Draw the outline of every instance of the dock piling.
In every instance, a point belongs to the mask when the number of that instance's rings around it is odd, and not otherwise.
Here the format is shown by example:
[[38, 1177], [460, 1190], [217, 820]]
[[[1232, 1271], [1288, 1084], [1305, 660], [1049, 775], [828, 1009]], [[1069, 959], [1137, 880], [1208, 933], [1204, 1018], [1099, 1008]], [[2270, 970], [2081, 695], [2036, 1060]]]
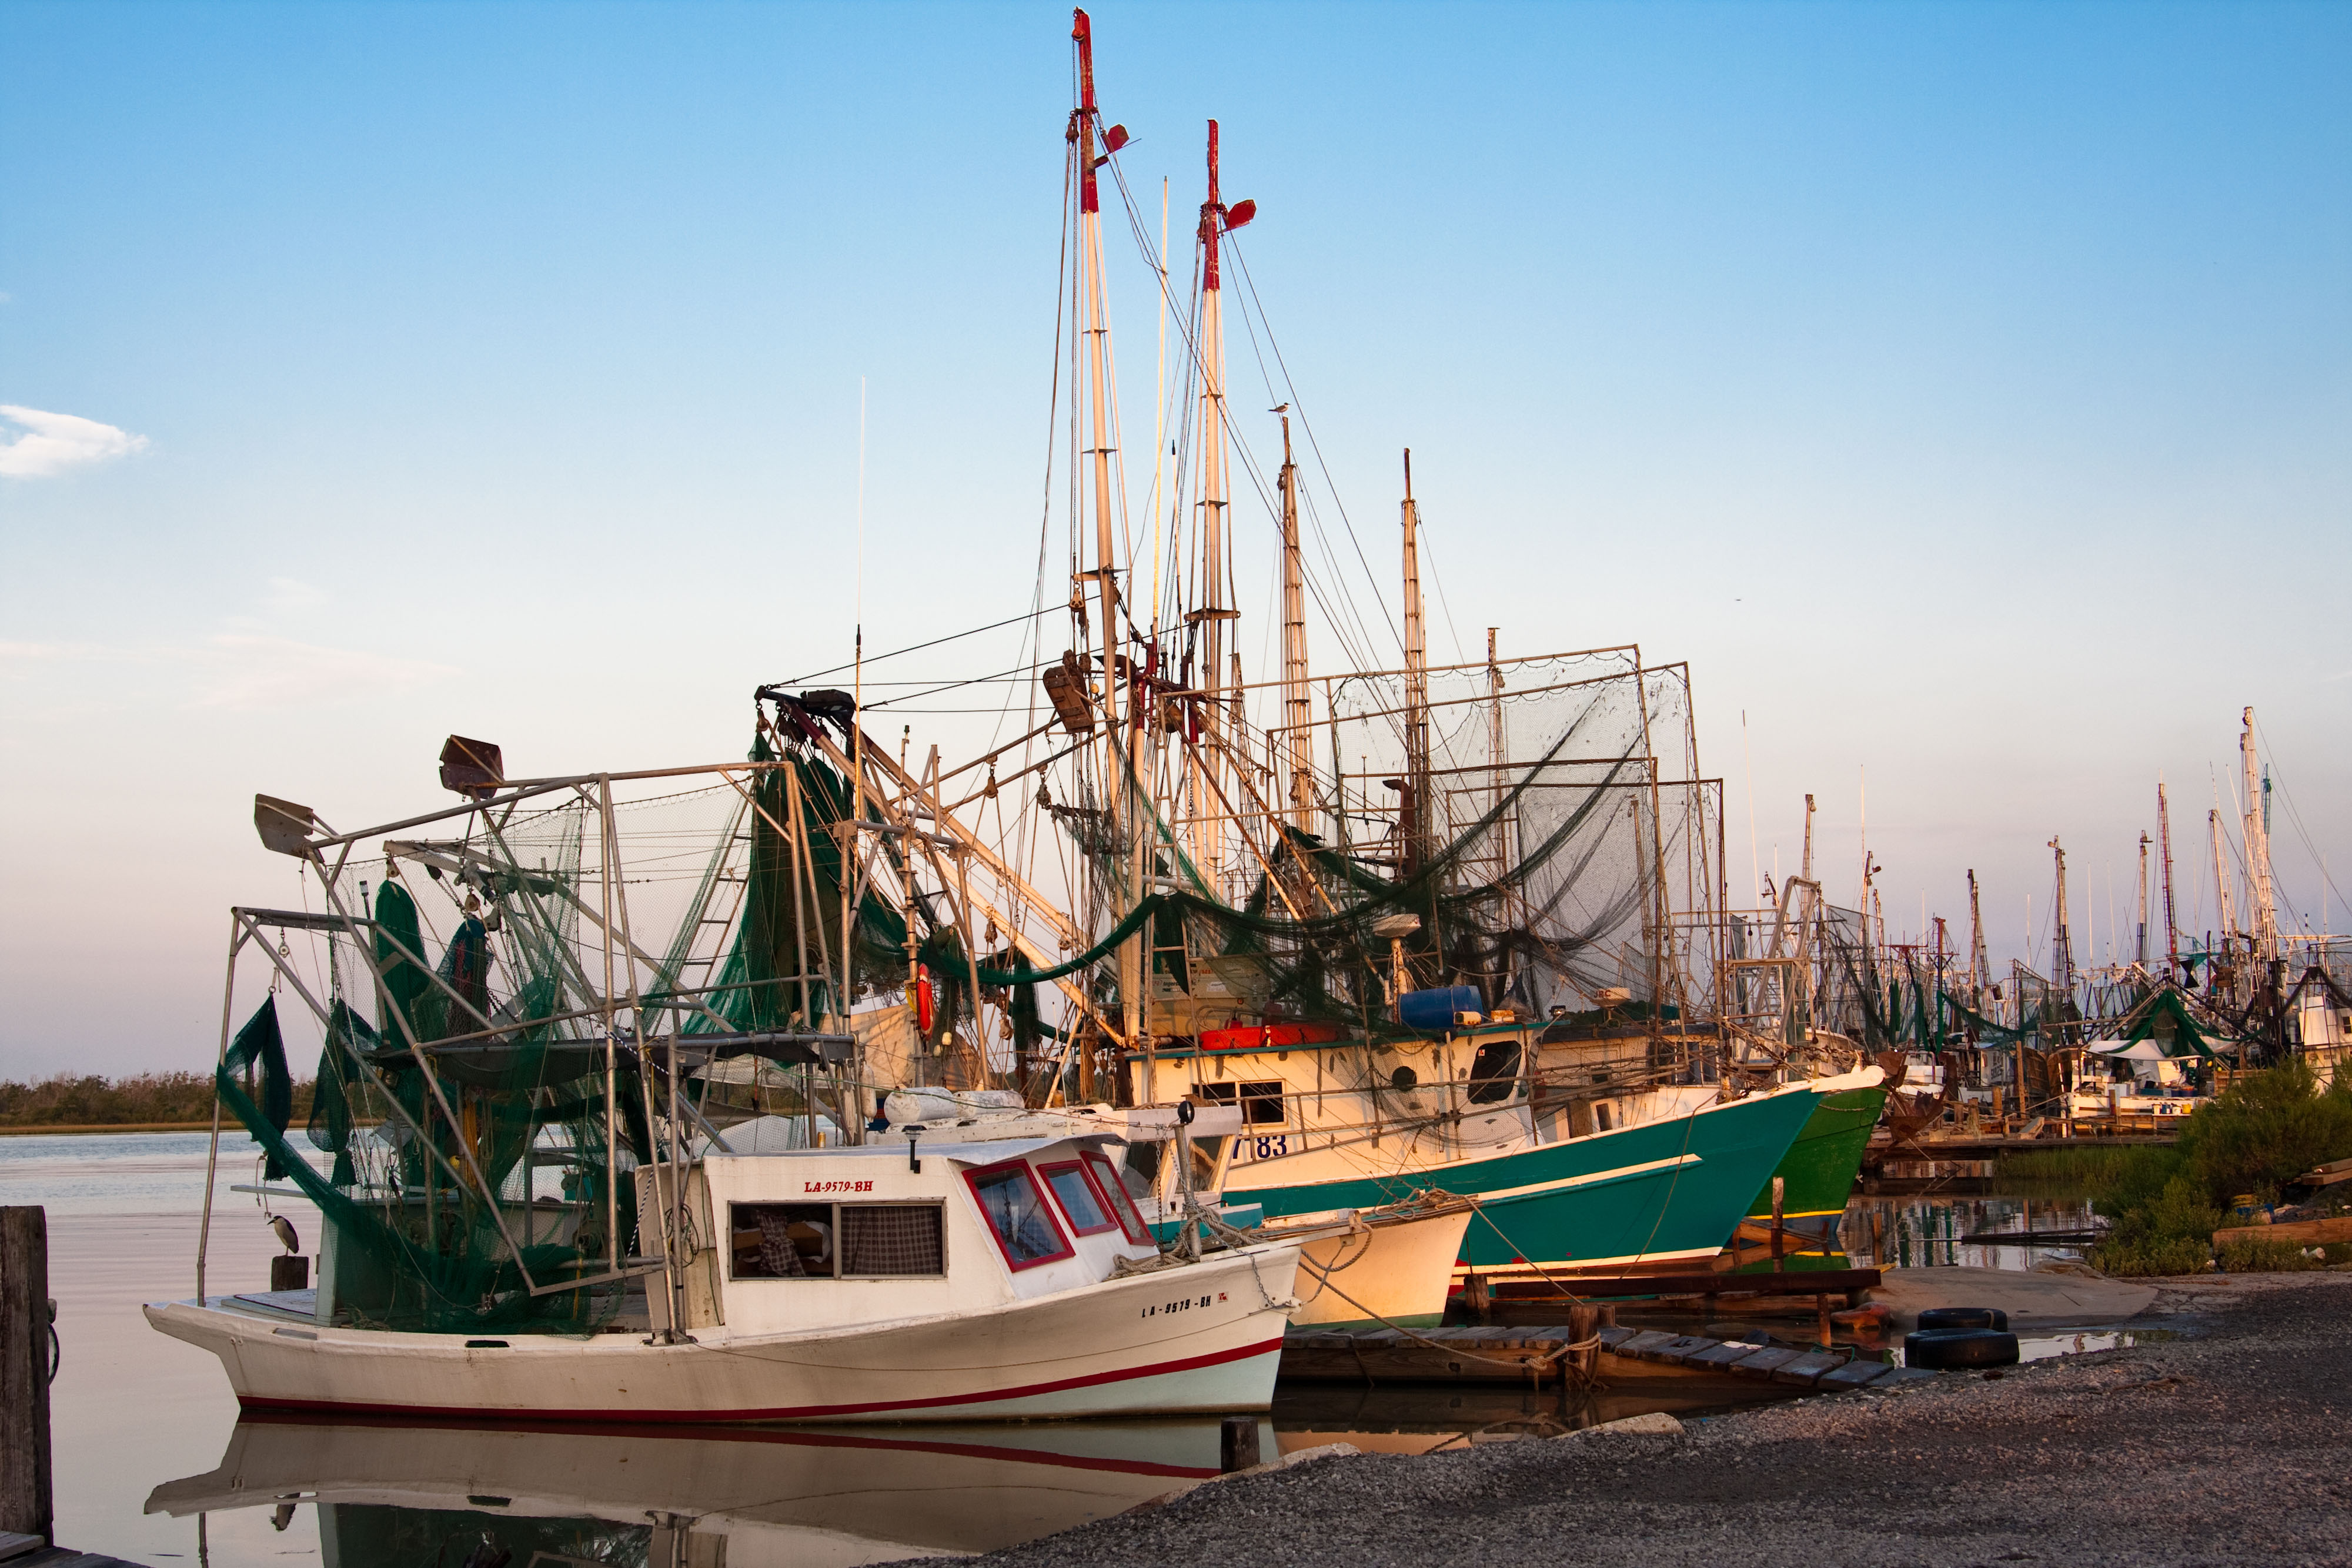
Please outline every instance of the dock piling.
[[47, 1291], [46, 1210], [37, 1207], [0, 1207], [0, 1533], [34, 1537], [44, 1546], [53, 1544], [53, 1488], [49, 1393], [53, 1308]]
[[1223, 1418], [1221, 1428], [1220, 1458], [1220, 1472], [1226, 1473], [1253, 1468], [1261, 1462], [1258, 1418], [1253, 1416], [1230, 1416]]

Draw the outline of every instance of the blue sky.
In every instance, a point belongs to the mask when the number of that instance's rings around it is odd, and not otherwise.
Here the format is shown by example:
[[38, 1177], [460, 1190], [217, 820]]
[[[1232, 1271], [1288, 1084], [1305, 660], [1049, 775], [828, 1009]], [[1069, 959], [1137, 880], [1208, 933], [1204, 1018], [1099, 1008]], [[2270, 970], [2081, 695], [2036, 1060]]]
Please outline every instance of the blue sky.
[[[226, 904], [291, 898], [292, 867], [254, 842], [248, 799], [259, 788], [356, 823], [438, 802], [430, 760], [447, 732], [493, 736], [529, 770], [639, 766], [740, 752], [751, 686], [846, 656], [860, 376], [868, 382], [868, 646], [891, 647], [1025, 609], [1036, 572], [1068, 65], [1066, 7], [16, 5], [0, 26], [0, 403], [39, 445], [0, 453], [0, 712], [14, 759], [0, 784], [0, 967], [17, 1003], [0, 1025], [0, 1073], [187, 1065], [211, 1050]], [[1261, 204], [1244, 253], [1348, 517], [1376, 570], [1393, 562], [1397, 449], [1410, 444], [1444, 600], [1438, 653], [1500, 624], [1506, 652], [1622, 643], [1693, 663], [1706, 768], [1729, 779], [1734, 868], [1748, 865], [1744, 712], [1761, 862], [1794, 866], [1803, 792], [1815, 792], [1832, 895], [1856, 882], [1860, 770], [1892, 926], [1965, 914], [1963, 870], [1979, 870], [1997, 955], [2047, 949], [2048, 849], [2060, 833], [2103, 933], [2110, 867], [2122, 913], [2159, 771], [2172, 782], [2184, 921], [2197, 904], [2214, 767], [2226, 812], [2240, 707], [2252, 703], [2302, 825], [2273, 823], [2283, 889], [2318, 923], [2321, 857], [2352, 887], [2352, 10], [2339, 5], [1097, 6], [1104, 109], [1139, 138], [1121, 162], [1145, 203], [1170, 176], [1180, 245], [1200, 190], [1202, 121], [1223, 122], [1228, 194]], [[1133, 246], [1111, 249], [1127, 427], [1150, 424], [1152, 316]], [[968, 672], [1013, 647], [999, 637], [908, 673]], [[1236, 330], [1234, 406], [1265, 390]], [[979, 720], [933, 715], [948, 750]]]

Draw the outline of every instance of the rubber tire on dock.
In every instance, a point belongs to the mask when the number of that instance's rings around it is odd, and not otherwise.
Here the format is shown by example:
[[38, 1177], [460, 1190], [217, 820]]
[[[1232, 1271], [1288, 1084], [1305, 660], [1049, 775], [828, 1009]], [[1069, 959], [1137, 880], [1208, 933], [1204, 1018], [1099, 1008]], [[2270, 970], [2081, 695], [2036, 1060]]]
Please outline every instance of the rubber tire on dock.
[[1929, 1328], [1906, 1334], [1904, 1343], [1905, 1366], [1937, 1370], [2013, 1365], [2020, 1362], [2019, 1340], [2014, 1333], [1991, 1328]]
[[1999, 1330], [2007, 1330], [2009, 1326], [2006, 1311], [1995, 1308], [1960, 1307], [1924, 1308], [1918, 1314], [1917, 1328], [1921, 1330], [1977, 1328]]

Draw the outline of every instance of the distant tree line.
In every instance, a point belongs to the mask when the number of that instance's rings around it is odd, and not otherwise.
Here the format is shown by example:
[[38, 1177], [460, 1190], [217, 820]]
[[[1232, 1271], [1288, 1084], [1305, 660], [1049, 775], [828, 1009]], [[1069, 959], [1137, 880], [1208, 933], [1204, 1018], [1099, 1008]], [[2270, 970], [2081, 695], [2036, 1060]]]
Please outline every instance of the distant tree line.
[[[33, 1083], [0, 1080], [0, 1127], [65, 1126], [109, 1126], [161, 1124], [209, 1124], [213, 1112], [213, 1082], [210, 1073], [177, 1071], [139, 1074], [112, 1080], [95, 1075], [59, 1074]], [[298, 1081], [294, 1085], [293, 1126], [303, 1126], [310, 1113], [313, 1086], [310, 1081]]]

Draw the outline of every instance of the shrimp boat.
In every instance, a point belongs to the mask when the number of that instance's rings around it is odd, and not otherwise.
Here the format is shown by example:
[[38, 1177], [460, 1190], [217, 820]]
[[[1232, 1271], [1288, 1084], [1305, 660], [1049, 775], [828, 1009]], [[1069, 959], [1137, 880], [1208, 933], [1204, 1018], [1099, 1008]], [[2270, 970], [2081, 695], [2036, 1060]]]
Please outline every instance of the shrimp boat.
[[[453, 741], [444, 775], [466, 804], [361, 833], [334, 834], [309, 809], [262, 797], [255, 814], [265, 844], [305, 862], [324, 910], [236, 909], [225, 1017], [234, 1017], [239, 960], [264, 959], [275, 983], [221, 1054], [216, 1098], [264, 1147], [263, 1194], [315, 1202], [325, 1228], [315, 1286], [224, 1294], [208, 1291], [200, 1240], [195, 1299], [146, 1308], [154, 1328], [218, 1354], [241, 1405], [257, 1411], [638, 1422], [835, 1422], [1048, 1418], [1264, 1409], [1269, 1405], [1300, 1249], [1288, 1240], [1163, 1250], [1093, 1130], [1068, 1123], [1026, 1139], [921, 1143], [921, 1127], [857, 1144], [737, 1154], [703, 1108], [718, 1069], [748, 1057], [791, 1076], [802, 1125], [849, 1126], [860, 1090], [844, 1075], [857, 1037], [803, 1026], [779, 998], [824, 1008], [812, 965], [780, 977], [773, 914], [817, 869], [771, 825], [798, 817], [790, 762], [759, 761], [625, 776], [506, 781], [495, 747]], [[310, 1143], [331, 1159], [320, 1170], [287, 1141], [292, 1092], [278, 995], [307, 1006], [321, 1043]], [[870, 893], [844, 922], [854, 950], [864, 921], [908, 923]], [[382, 883], [370, 894], [350, 862], [362, 841], [382, 842]], [[457, 837], [385, 840], [429, 825]]]

